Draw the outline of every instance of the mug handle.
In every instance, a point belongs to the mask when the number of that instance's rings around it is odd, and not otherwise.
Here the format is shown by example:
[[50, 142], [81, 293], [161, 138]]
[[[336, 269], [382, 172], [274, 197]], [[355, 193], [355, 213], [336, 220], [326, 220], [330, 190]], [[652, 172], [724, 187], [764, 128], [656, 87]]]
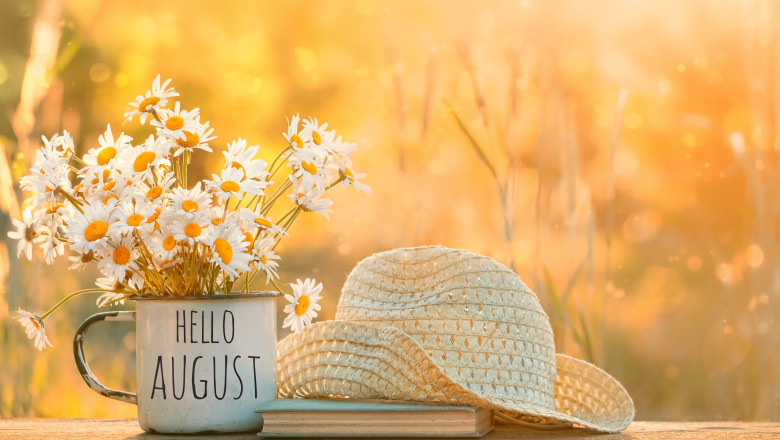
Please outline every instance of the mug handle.
[[109, 398], [137, 405], [137, 397], [135, 393], [111, 389], [104, 386], [94, 375], [91, 371], [88, 365], [84, 354], [83, 345], [84, 336], [88, 328], [93, 324], [100, 321], [124, 321], [126, 322], [135, 321], [135, 311], [116, 311], [108, 312], [98, 313], [87, 318], [80, 326], [76, 332], [73, 343], [74, 358], [79, 371], [82, 377], [89, 387], [100, 394]]

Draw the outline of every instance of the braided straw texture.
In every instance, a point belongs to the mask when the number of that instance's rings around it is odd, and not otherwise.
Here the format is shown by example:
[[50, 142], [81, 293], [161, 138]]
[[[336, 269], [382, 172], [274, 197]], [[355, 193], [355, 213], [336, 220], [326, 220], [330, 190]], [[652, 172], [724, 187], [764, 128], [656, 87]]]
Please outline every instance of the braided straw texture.
[[324, 322], [282, 340], [278, 345], [280, 395], [290, 397], [348, 396], [353, 398], [388, 399], [443, 402], [486, 407], [576, 423], [599, 431], [616, 432], [626, 427], [633, 418], [633, 404], [622, 386], [608, 375], [590, 364], [564, 356], [556, 356], [550, 324], [535, 295], [513, 272], [491, 259], [468, 252], [440, 247], [399, 249], [378, 254], [364, 260], [355, 268], [345, 284], [334, 321]]

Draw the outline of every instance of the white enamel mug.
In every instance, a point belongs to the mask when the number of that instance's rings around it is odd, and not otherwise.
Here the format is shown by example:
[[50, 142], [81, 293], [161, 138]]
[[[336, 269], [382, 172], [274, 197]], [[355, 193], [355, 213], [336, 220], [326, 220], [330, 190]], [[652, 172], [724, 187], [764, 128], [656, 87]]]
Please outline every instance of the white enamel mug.
[[[136, 311], [125, 311], [98, 313], [85, 320], [77, 331], [74, 341], [74, 356], [81, 375], [89, 387], [108, 398], [138, 404], [138, 418], [141, 428], [150, 433], [211, 433], [257, 431], [262, 427], [262, 418], [254, 412], [261, 403], [276, 398], [276, 292], [182, 297], [135, 297]], [[137, 394], [110, 389], [101, 384], [90, 370], [83, 352], [83, 336], [91, 324], [102, 321], [136, 321], [136, 356]]]

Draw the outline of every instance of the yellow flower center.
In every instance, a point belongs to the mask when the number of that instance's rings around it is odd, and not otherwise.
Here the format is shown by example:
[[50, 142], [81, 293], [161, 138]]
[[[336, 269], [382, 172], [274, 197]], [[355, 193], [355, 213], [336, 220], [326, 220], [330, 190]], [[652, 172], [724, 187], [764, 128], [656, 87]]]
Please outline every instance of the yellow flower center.
[[130, 226], [139, 226], [140, 224], [144, 219], [143, 215], [137, 214], [133, 214], [127, 217], [127, 224]]
[[298, 301], [295, 307], [295, 312], [297, 316], [301, 316], [305, 314], [310, 304], [310, 299], [307, 295], [303, 295], [297, 299]]
[[229, 264], [232, 259], [233, 253], [232, 247], [225, 239], [221, 238], [217, 238], [214, 242], [214, 251], [220, 258], [224, 264]]
[[156, 208], [154, 213], [147, 219], [147, 223], [151, 223], [156, 222], [159, 217], [161, 214], [161, 210], [160, 208]]
[[191, 238], [195, 238], [199, 236], [200, 236], [202, 229], [200, 225], [193, 223], [189, 223], [191, 224], [186, 225], [184, 229], [185, 235]]
[[224, 222], [224, 220], [220, 217], [218, 217], [211, 220], [212, 225], [217, 226]]
[[266, 265], [267, 263], [267, 258], [265, 254], [263, 254], [260, 256], [260, 260], [263, 265]]
[[312, 137], [313, 141], [316, 145], [320, 145], [321, 143], [321, 138], [320, 134], [316, 131], [313, 131], [312, 133]]
[[110, 181], [103, 186], [102, 189], [106, 191], [110, 191], [115, 186], [116, 182], [114, 181]]
[[260, 217], [259, 217], [254, 220], [254, 221], [258, 226], [266, 228], [270, 228], [272, 227], [272, 223], [268, 220], [264, 218]]
[[108, 229], [108, 225], [105, 221], [97, 220], [88, 225], [85, 229], [84, 234], [86, 240], [93, 242], [102, 238], [106, 235]]
[[152, 199], [156, 199], [157, 198], [161, 195], [163, 191], [162, 187], [158, 186], [154, 186], [148, 190], [146, 194], [146, 198]]
[[241, 189], [240, 188], [239, 184], [233, 181], [228, 180], [223, 182], [220, 186], [221, 189], [225, 192], [237, 192]]
[[248, 232], [244, 232], [244, 239], [243, 241], [251, 245], [253, 243], [254, 239], [253, 235], [252, 234]]
[[352, 180], [354, 180], [354, 175], [351, 169], [345, 167], [345, 169], [344, 174]]
[[50, 204], [45, 213], [50, 215], [56, 213], [59, 209], [64, 207], [65, 206], [61, 203], [53, 203], [55, 204]]
[[109, 161], [115, 157], [117, 152], [114, 147], [109, 146], [104, 148], [98, 153], [97, 158], [97, 164], [101, 166], [105, 166]]
[[118, 198], [116, 195], [112, 194], [109, 195], [103, 199], [102, 203], [105, 205], [107, 205], [108, 204], [110, 200], [114, 199], [118, 200]]
[[317, 173], [317, 167], [313, 164], [306, 161], [302, 161], [301, 164], [302, 168], [309, 173], [313, 175]]
[[149, 165], [156, 157], [155, 153], [150, 151], [146, 151], [139, 154], [134, 161], [133, 168], [135, 172], [141, 172], [147, 169]]
[[177, 130], [182, 128], [184, 124], [184, 121], [182, 117], [178, 116], [172, 116], [166, 120], [165, 125], [167, 129], [173, 130]]
[[182, 202], [182, 209], [187, 212], [193, 212], [197, 210], [199, 205], [195, 202], [191, 200], [186, 200]]
[[246, 179], [246, 175], [247, 175], [244, 167], [239, 163], [235, 161], [233, 161], [230, 166], [233, 168], [237, 169], [242, 171], [244, 176], [242, 177], [241, 181], [243, 181]]
[[184, 148], [190, 148], [194, 147], [200, 143], [200, 139], [198, 134], [187, 131], [181, 132], [185, 135], [186, 139], [182, 140], [181, 138], [177, 138], [176, 142], [180, 146]]
[[113, 260], [119, 265], [123, 265], [127, 264], [130, 258], [130, 251], [126, 247], [120, 246], [115, 249], [112, 256]]
[[177, 243], [174, 237], [172, 236], [167, 236], [163, 241], [163, 247], [166, 251], [170, 251], [175, 247]]
[[40, 330], [40, 326], [36, 320], [32, 317], [29, 318], [31, 322], [37, 330]]
[[147, 112], [151, 109], [148, 108], [155, 105], [160, 101], [160, 97], [152, 96], [145, 99], [138, 104], [138, 110], [141, 112]]
[[294, 144], [294, 147], [301, 148], [303, 147], [303, 142], [300, 137], [296, 134], [294, 135], [292, 135], [290, 139], [291, 144]]

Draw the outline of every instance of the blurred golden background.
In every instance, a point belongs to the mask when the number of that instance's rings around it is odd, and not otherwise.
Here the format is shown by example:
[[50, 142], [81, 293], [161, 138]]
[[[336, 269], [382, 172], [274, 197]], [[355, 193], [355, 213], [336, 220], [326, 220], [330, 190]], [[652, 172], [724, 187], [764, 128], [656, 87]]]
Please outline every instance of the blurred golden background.
[[[46, 267], [40, 255], [31, 262], [16, 259], [16, 243], [5, 237], [24, 197], [16, 183], [30, 165], [41, 138], [66, 129], [75, 137], [80, 155], [95, 145], [107, 122], [119, 128], [126, 104], [148, 89], [156, 74], [172, 79], [184, 108], [197, 107], [215, 129], [217, 151], [241, 135], [270, 159], [283, 147], [286, 118], [295, 114], [315, 117], [363, 147], [353, 159], [358, 172], [367, 172], [373, 195], [336, 190], [331, 221], [314, 215], [300, 219], [281, 248], [283, 282], [313, 276], [325, 284], [322, 319], [333, 319], [341, 284], [355, 263], [372, 253], [402, 246], [441, 244], [489, 255], [514, 268], [539, 296], [554, 325], [558, 350], [594, 361], [621, 381], [635, 400], [638, 420], [780, 420], [780, 277], [778, 179], [780, 175], [780, 8], [775, 1], [635, 1], [604, 0], [249, 2], [4, 0], [0, 8], [0, 227], [0, 417], [135, 417], [135, 407], [98, 396], [83, 383], [73, 363], [71, 340], [77, 325], [97, 310], [89, 297], [77, 298], [46, 322], [54, 347], [38, 353], [12, 315], [18, 307], [40, 313], [69, 292], [92, 286], [98, 271], [68, 272], [66, 259]], [[111, 387], [134, 390], [134, 339], [131, 326], [107, 325], [90, 335], [86, 351], [95, 372]], [[203, 178], [222, 163], [197, 152], [193, 164]]]

